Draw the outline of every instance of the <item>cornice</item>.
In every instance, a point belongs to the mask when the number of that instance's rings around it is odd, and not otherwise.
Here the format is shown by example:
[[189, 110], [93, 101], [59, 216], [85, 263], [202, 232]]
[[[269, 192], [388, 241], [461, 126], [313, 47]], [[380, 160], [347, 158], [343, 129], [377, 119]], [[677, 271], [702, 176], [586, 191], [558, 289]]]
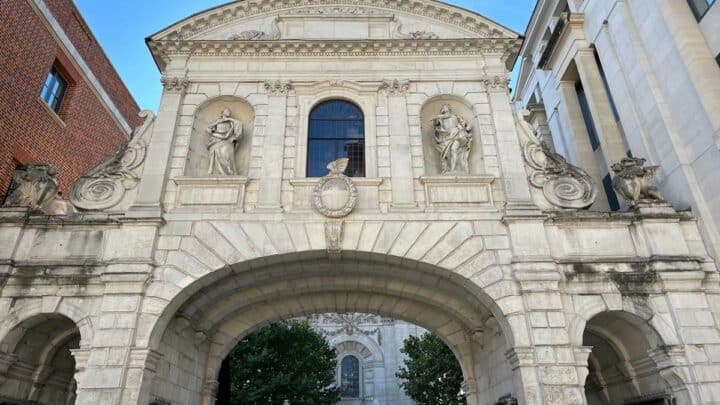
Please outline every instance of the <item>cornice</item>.
[[151, 40], [181, 40], [190, 38], [202, 32], [206, 32], [233, 20], [266, 14], [276, 14], [280, 11], [295, 9], [304, 9], [315, 6], [337, 5], [342, 6], [362, 6], [407, 13], [433, 19], [463, 28], [484, 38], [505, 38], [509, 37], [518, 38], [519, 34], [476, 13], [457, 7], [435, 1], [421, 0], [245, 0], [218, 7], [195, 15], [171, 26], [150, 37]]
[[245, 57], [352, 56], [413, 56], [452, 55], [480, 55], [491, 54], [500, 55], [503, 60], [517, 52], [523, 40], [517, 38], [481, 38], [479, 39], [441, 39], [423, 40], [419, 39], [357, 40], [300, 40], [272, 41], [232, 41], [228, 40], [196, 41], [153, 41], [148, 44], [155, 56], [166, 63], [174, 56], [241, 56]]

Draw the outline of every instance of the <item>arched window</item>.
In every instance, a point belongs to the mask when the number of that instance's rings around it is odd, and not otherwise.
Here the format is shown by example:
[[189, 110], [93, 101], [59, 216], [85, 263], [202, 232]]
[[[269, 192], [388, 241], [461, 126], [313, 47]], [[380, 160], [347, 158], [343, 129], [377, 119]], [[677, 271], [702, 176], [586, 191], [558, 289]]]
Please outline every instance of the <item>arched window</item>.
[[317, 105], [310, 114], [307, 169], [307, 177], [324, 177], [328, 172], [326, 166], [331, 162], [347, 156], [350, 160], [344, 175], [351, 177], [365, 177], [364, 119], [362, 111], [355, 105], [349, 102], [341, 100], [330, 100]]
[[358, 358], [352, 355], [348, 355], [343, 358], [341, 362], [340, 383], [342, 398], [360, 398], [360, 366]]

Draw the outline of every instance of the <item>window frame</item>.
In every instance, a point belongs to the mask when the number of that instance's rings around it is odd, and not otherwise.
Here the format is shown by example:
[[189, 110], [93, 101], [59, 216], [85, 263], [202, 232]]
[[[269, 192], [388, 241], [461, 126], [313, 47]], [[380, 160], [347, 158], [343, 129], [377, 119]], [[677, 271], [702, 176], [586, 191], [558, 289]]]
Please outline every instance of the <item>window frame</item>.
[[[348, 399], [363, 399], [363, 367], [361, 359], [360, 361], [360, 356], [354, 353], [345, 353], [340, 359], [338, 366], [338, 386], [341, 390], [341, 400]], [[358, 396], [344, 396], [344, 393], [342, 391], [343, 367], [343, 363], [348, 357], [353, 357], [357, 362], [357, 392]]]
[[[358, 141], [362, 142], [362, 176], [349, 176], [356, 178], [368, 178], [368, 162], [367, 155], [368, 151], [367, 138], [367, 124], [366, 115], [362, 108], [358, 103], [342, 98], [337, 98], [329, 98], [316, 103], [310, 110], [307, 117], [307, 129], [305, 159], [305, 176], [308, 178], [316, 178], [324, 176], [317, 173], [311, 176], [311, 166], [314, 162], [310, 158], [313, 148], [313, 143], [335, 143], [334, 147], [337, 149], [337, 146], [344, 141]], [[313, 136], [312, 126], [314, 120], [321, 121], [346, 121], [359, 123], [361, 127], [361, 135], [357, 137], [344, 137], [340, 136], [332, 137], [327, 137]], [[355, 109], [360, 116], [358, 119], [334, 119], [330, 118], [322, 119], [314, 119], [313, 115], [319, 108], [332, 103], [343, 103]], [[339, 158], [340, 152], [335, 150], [336, 159]]]
[[[697, 8], [695, 4], [694, 0], [687, 0], [687, 2], [691, 10], [697, 21], [698, 22], [700, 22], [714, 5], [716, 1], [717, 0], [712, 0], [707, 3], [707, 7], [703, 12], [700, 12]], [[707, 0], [703, 0], [705, 1], [707, 2]]]
[[[71, 84], [71, 83], [63, 73], [55, 62], [46, 76], [45, 81], [41, 89], [39, 98], [47, 105], [47, 107], [59, 116]], [[52, 87], [56, 90], [51, 91]]]

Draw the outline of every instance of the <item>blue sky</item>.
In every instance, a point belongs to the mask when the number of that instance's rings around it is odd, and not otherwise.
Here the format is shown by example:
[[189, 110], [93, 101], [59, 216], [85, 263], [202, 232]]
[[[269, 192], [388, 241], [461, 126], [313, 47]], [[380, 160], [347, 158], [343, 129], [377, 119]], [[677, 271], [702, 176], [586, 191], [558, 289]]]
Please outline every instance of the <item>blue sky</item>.
[[[142, 109], [157, 110], [162, 89], [159, 81], [160, 75], [144, 42], [146, 37], [192, 14], [226, 2], [227, 0], [117, 0], [113, 1], [101, 0], [75, 0], [76, 4], [110, 59]], [[535, 4], [535, 0], [457, 0], [448, 2], [480, 13], [518, 32], [523, 33]]]

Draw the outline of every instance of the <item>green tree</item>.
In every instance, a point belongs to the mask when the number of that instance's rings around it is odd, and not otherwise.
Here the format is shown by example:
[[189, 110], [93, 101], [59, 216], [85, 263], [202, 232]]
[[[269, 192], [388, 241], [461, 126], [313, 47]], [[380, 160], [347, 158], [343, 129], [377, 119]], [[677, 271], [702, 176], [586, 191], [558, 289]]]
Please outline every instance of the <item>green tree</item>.
[[459, 397], [463, 380], [462, 370], [454, 354], [442, 340], [429, 332], [419, 337], [411, 336], [405, 340], [401, 352], [406, 355], [404, 366], [395, 374], [403, 381], [401, 385], [407, 395], [420, 405], [449, 405], [466, 404], [465, 399]]
[[232, 405], [259, 404], [281, 405], [287, 399], [291, 405], [329, 405], [337, 403], [340, 399], [340, 389], [335, 387], [336, 353], [329, 345], [324, 337], [315, 331], [306, 322], [289, 321], [275, 323], [260, 329], [239, 342], [229, 355], [230, 395]]

